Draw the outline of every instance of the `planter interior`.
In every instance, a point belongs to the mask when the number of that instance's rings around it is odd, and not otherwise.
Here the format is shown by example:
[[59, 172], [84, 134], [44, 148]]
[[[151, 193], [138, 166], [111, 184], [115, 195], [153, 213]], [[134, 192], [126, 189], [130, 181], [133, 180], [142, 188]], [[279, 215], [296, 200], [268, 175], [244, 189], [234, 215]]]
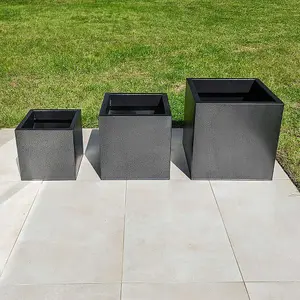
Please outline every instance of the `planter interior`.
[[23, 122], [19, 125], [17, 129], [71, 129], [73, 120], [77, 111], [57, 110], [31, 110], [26, 117]]
[[154, 94], [110, 94], [108, 98], [104, 100], [107, 102], [103, 103], [100, 115], [110, 115], [117, 116], [122, 115], [126, 116], [137, 115], [143, 116], [150, 115], [166, 115], [166, 107], [165, 102], [162, 95]]
[[256, 79], [192, 79], [191, 82], [195, 88], [198, 99], [199, 102], [224, 103], [224, 102], [233, 103], [276, 103], [280, 102], [274, 95], [270, 93], [264, 84], [260, 81]]

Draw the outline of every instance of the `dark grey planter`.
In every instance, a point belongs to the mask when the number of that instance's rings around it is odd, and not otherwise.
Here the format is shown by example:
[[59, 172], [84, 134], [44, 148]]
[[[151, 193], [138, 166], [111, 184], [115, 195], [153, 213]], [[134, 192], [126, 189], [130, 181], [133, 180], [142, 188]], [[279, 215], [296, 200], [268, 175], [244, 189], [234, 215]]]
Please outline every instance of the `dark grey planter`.
[[83, 153], [82, 127], [81, 122], [81, 110], [30, 110], [26, 116], [15, 130], [16, 141], [19, 161], [20, 174], [22, 180], [75, 180], [77, 176]]
[[272, 178], [284, 104], [258, 79], [187, 79], [185, 105], [185, 125], [183, 137], [183, 143], [192, 179], [236, 179], [271, 180]]
[[100, 179], [170, 179], [170, 174], [171, 131], [171, 114], [167, 96], [166, 94], [122, 94], [106, 93], [102, 105], [99, 116], [100, 152]]

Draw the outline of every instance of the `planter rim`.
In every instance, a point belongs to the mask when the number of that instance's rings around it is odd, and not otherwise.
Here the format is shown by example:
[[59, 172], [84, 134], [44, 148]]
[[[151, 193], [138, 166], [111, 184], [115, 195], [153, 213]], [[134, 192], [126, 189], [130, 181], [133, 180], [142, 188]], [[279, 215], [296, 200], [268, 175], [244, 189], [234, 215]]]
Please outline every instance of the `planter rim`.
[[[195, 102], [198, 103], [210, 105], [212, 104], [225, 105], [279, 105], [284, 106], [284, 104], [266, 85], [258, 78], [186, 78], [186, 81], [189, 85], [193, 94]], [[226, 101], [222, 102], [218, 101], [202, 101], [198, 94], [198, 93], [197, 89], [195, 85], [195, 81], [208, 81], [212, 82], [223, 81], [232, 81], [255, 82], [259, 85], [261, 89], [265, 92], [271, 97], [273, 101], [246, 101], [240, 102]]]
[[[157, 116], [157, 117], [161, 116], [165, 117], [170, 116], [171, 118], [171, 111], [170, 106], [168, 101], [168, 97], [166, 93], [111, 93], [109, 92], [104, 94], [104, 98], [102, 103], [98, 117], [139, 117], [141, 116], [146, 117], [150, 117]], [[144, 113], [134, 115], [132, 114], [124, 114], [120, 115], [116, 114], [112, 114], [108, 115], [106, 110], [108, 106], [110, 98], [110, 96], [160, 96], [162, 100], [165, 112], [163, 114], [161, 113], [153, 114], [155, 115], [143, 114]]]
[[[53, 131], [70, 131], [75, 129], [76, 121], [81, 114], [81, 109], [30, 109], [28, 112], [19, 124], [15, 129], [15, 131]], [[51, 112], [55, 113], [60, 112], [73, 112], [74, 114], [72, 118], [72, 120], [69, 127], [63, 128], [23, 128], [23, 127], [25, 123], [28, 119], [31, 114], [37, 112]]]

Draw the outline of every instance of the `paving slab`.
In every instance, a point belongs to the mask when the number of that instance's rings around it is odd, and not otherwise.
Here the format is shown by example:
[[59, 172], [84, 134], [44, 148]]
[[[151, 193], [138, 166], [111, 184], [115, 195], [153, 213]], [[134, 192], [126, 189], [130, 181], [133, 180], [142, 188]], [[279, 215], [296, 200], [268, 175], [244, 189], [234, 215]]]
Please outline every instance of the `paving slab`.
[[288, 180], [276, 180], [278, 181], [258, 182], [212, 182], [212, 186], [230, 239], [245, 281], [295, 281], [300, 280], [300, 229], [299, 222], [300, 200], [300, 194], [292, 183]]
[[123, 282], [204, 282], [210, 281], [223, 282], [241, 281], [241, 277], [230, 245], [208, 180], [203, 182], [175, 181], [158, 181], [154, 183], [150, 181], [127, 181], [126, 211]]
[[0, 276], [19, 235], [24, 223], [40, 187], [41, 183], [39, 182], [0, 182]]
[[120, 300], [120, 284], [85, 284], [83, 285], [16, 285], [0, 286], [0, 292], [1, 300], [69, 300]]
[[23, 299], [75, 299], [123, 299], [130, 300], [170, 299], [175, 300], [188, 299], [295, 300], [300, 298], [300, 259], [299, 224], [300, 198], [299, 193], [277, 161], [272, 181], [191, 181], [182, 145], [182, 128], [172, 130], [171, 165], [171, 181], [102, 181], [99, 177], [99, 142], [97, 129], [83, 129], [85, 155], [76, 181], [44, 182], [22, 182], [19, 175], [16, 146], [13, 129], [0, 130], [0, 299], [8, 300]]
[[166, 284], [151, 284], [138, 283], [134, 284], [123, 284], [122, 291], [122, 300], [187, 300], [197, 300], [201, 299], [206, 300], [247, 300], [249, 299], [243, 283], [206, 283]]
[[70, 182], [44, 182], [25, 224], [1, 278], [2, 282], [12, 284], [19, 284], [100, 283], [121, 282], [124, 214], [125, 192], [126, 182]]
[[300, 300], [300, 282], [255, 282], [246, 284], [251, 300]]

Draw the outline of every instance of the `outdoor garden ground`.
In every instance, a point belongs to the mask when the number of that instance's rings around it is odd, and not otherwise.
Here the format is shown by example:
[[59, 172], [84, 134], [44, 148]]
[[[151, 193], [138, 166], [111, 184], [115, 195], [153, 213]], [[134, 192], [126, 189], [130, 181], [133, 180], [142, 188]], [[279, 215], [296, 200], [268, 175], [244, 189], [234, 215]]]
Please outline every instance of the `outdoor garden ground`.
[[183, 118], [185, 77], [258, 77], [268, 85], [285, 103], [285, 109], [278, 153], [278, 160], [299, 185], [300, 179], [300, 48], [300, 8], [298, 0], [264, 0], [242, 1], [238, 0], [214, 1], [210, 0], [194, 1], [189, 0], [147, 1], [125, 0], [121, 1], [95, 0], [2, 0], [0, 4], [0, 128], [16, 126], [23, 117], [29, 108], [83, 108], [83, 126], [96, 127], [97, 117], [104, 92], [167, 92], [171, 103], [173, 118], [177, 124], [182, 124]]
[[187, 166], [181, 141], [183, 129], [174, 129], [172, 134], [171, 169], [171, 180], [105, 181], [99, 179], [99, 159], [98, 130], [83, 129], [85, 155], [76, 181], [21, 181], [18, 169], [14, 129], [2, 129], [0, 136], [0, 300], [200, 300], [300, 300], [300, 229], [299, 224], [300, 194], [280, 166], [276, 162], [272, 181], [192, 181], [186, 176]]

